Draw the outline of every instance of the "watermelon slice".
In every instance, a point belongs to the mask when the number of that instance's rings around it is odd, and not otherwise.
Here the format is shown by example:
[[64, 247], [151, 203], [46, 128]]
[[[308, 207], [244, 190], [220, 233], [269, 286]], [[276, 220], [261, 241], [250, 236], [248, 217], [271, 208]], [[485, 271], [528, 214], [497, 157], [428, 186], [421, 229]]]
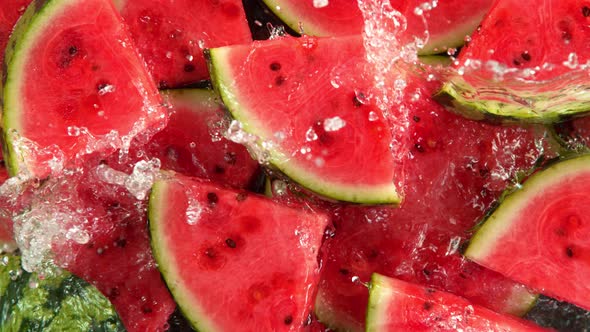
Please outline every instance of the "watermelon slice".
[[183, 86], [196, 83], [209, 78], [207, 67], [203, 54], [203, 48], [217, 47], [251, 42], [252, 38], [248, 25], [241, 0], [202, 1], [184, 0], [145, 0], [141, 1], [125, 0], [114, 0], [129, 28], [140, 53], [145, 60], [154, 79], [160, 88], [167, 88]]
[[158, 158], [161, 162], [162, 169], [172, 170], [187, 175], [205, 178], [237, 188], [246, 188], [250, 183], [259, 169], [258, 163], [251, 158], [246, 148], [223, 137], [221, 131], [226, 121], [225, 114], [218, 104], [212, 91], [203, 89], [187, 89], [185, 90], [169, 90], [165, 92], [167, 102], [170, 106], [169, 122], [166, 128], [154, 136], [149, 143], [141, 147], [143, 151], [142, 157], [149, 159]]
[[465, 253], [466, 257], [484, 266], [488, 267], [543, 293], [590, 310], [590, 302], [586, 280], [590, 277], [590, 265], [587, 256], [588, 214], [586, 210], [590, 203], [584, 191], [590, 183], [590, 156], [584, 155], [578, 157], [561, 161], [552, 165], [528, 178], [517, 190], [507, 196], [489, 216], [484, 224], [473, 237]]
[[133, 137], [149, 129], [161, 127], [165, 123], [166, 113], [156, 89], [133, 47], [120, 17], [110, 0], [49, 0], [29, 6], [13, 33], [7, 53], [2, 93], [4, 107], [2, 121], [5, 142], [7, 165], [12, 175], [20, 172], [39, 177], [44, 177], [76, 162], [80, 156], [95, 152], [102, 152], [125, 145]]
[[[469, 2], [454, 0], [439, 0], [433, 5], [422, 0], [393, 1], [390, 5], [404, 16], [407, 21], [407, 34], [408, 41], [412, 41], [413, 37], [424, 39], [426, 29], [429, 36], [426, 44], [419, 50], [419, 54], [429, 54], [442, 53], [448, 49], [463, 45], [466, 36], [473, 32], [491, 6], [493, 0], [474, 0]], [[309, 35], [320, 36], [338, 36], [360, 34], [365, 28], [365, 19], [373, 25], [386, 26], [390, 24], [381, 21], [387, 18], [380, 12], [388, 9], [376, 1], [339, 0], [321, 1], [313, 0], [264, 0], [268, 7], [292, 29]], [[363, 5], [364, 13], [359, 8], [358, 2]]]
[[200, 180], [176, 176], [158, 181], [154, 185], [150, 199], [149, 216], [153, 251], [165, 279], [179, 306], [196, 329], [210, 331], [297, 331], [303, 328], [311, 311], [312, 301], [319, 275], [317, 256], [327, 221], [325, 217], [281, 206], [261, 197], [223, 188]]
[[590, 95], [586, 92], [588, 83], [585, 63], [589, 60], [590, 46], [587, 42], [590, 32], [588, 22], [588, 3], [578, 0], [539, 2], [535, 0], [498, 0], [469, 43], [461, 52], [458, 58], [458, 73], [451, 76], [438, 95], [439, 100], [472, 118], [480, 119], [488, 117], [501, 121], [557, 122], [575, 116], [579, 116], [589, 111]]
[[486, 308], [473, 304], [462, 298], [452, 294], [391, 278], [377, 274], [373, 274], [370, 286], [370, 297], [367, 316], [367, 331], [373, 332], [382, 331], [482, 331], [509, 331], [513, 332], [548, 331], [529, 322], [513, 317], [499, 314]]
[[412, 120], [409, 131], [413, 144], [405, 184], [406, 199], [399, 209], [384, 207], [338, 207], [333, 211], [335, 227], [334, 234], [324, 245], [326, 256], [316, 303], [316, 312], [321, 321], [332, 327], [344, 330], [361, 331], [364, 327], [368, 293], [363, 284], [369, 282], [371, 274], [375, 272], [432, 287], [462, 296], [474, 303], [501, 312], [522, 315], [534, 302], [535, 296], [522, 286], [498, 274], [463, 259], [459, 253], [461, 243], [467, 239], [473, 226], [521, 171], [530, 169], [543, 154], [551, 156], [542, 129], [494, 126], [468, 120], [446, 111], [426, 97], [432, 91], [424, 82], [412, 82], [407, 91], [416, 91], [422, 97], [414, 102], [409, 94], [405, 102]]
[[382, 112], [366, 100], [374, 82], [354, 73], [364, 61], [364, 50], [360, 36], [353, 37], [320, 39], [313, 37], [294, 38], [284, 37], [266, 41], [257, 41], [250, 45], [232, 46], [210, 50], [213, 83], [233, 116], [243, 125], [243, 130], [236, 133], [240, 137], [254, 136], [248, 142], [256, 144], [255, 149], [273, 165], [292, 179], [318, 194], [342, 201], [365, 203], [398, 203], [401, 197], [395, 184], [401, 173], [401, 165], [396, 164], [396, 158], [390, 148], [390, 144], [402, 147], [403, 142], [395, 142], [389, 125]]
[[9, 38], [17, 21], [21, 16], [24, 12], [28, 5], [32, 0], [4, 0], [2, 6], [0, 6], [0, 63], [3, 63], [4, 55], [4, 51], [8, 43]]

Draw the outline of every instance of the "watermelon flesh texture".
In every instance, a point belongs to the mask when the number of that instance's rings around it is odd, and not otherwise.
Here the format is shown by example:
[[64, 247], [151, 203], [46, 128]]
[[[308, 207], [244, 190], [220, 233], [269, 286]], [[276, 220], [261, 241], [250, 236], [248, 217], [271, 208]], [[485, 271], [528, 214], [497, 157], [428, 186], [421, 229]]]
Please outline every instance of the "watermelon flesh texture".
[[474, 303], [496, 311], [521, 315], [531, 306], [535, 296], [522, 286], [498, 274], [463, 259], [459, 253], [461, 243], [467, 239], [472, 228], [507, 185], [511, 184], [518, 172], [530, 169], [542, 155], [552, 156], [551, 145], [545, 141], [543, 132], [537, 133], [535, 128], [503, 127], [474, 122], [447, 112], [427, 97], [432, 90], [424, 85], [412, 86], [409, 91], [421, 91], [422, 98], [416, 102], [406, 100], [411, 113], [410, 135], [414, 145], [410, 155], [412, 162], [408, 167], [405, 185], [406, 199], [400, 208], [337, 207], [333, 212], [335, 227], [334, 234], [324, 245], [325, 257], [316, 308], [316, 312], [321, 321], [332, 327], [360, 331], [364, 325], [368, 293], [362, 283], [367, 283], [374, 272], [429, 286], [463, 296]]
[[211, 331], [251, 331], [255, 330], [292, 331], [302, 330], [311, 312], [313, 297], [319, 276], [318, 253], [324, 230], [328, 222], [326, 217], [281, 206], [262, 197], [233, 190], [227, 190], [209, 182], [178, 176], [157, 181], [152, 191], [149, 212], [151, 236], [154, 253], [166, 281], [181, 309], [197, 329]]
[[212, 91], [203, 89], [187, 89], [185, 90], [170, 90], [165, 92], [166, 100], [170, 107], [169, 123], [165, 129], [158, 133], [144, 146], [138, 147], [145, 152], [141, 155], [148, 159], [157, 158], [161, 161], [161, 168], [178, 172], [191, 176], [210, 179], [219, 183], [238, 188], [247, 188], [259, 170], [259, 164], [252, 159], [244, 146], [230, 141], [223, 137], [221, 131], [225, 126], [227, 120], [224, 112], [218, 104]]
[[241, 0], [201, 1], [184, 0], [180, 1], [170, 0], [163, 1], [149, 0], [145, 1], [119, 0], [115, 2], [128, 26], [140, 53], [146, 62], [154, 80], [159, 88], [171, 88], [185, 86], [209, 79], [209, 74], [203, 53], [204, 48], [220, 47], [228, 45], [250, 43], [252, 39]]
[[[246, 143], [256, 143], [253, 147], [261, 155], [295, 181], [323, 196], [350, 202], [375, 203], [396, 203], [401, 199], [395, 184], [402, 172], [402, 166], [396, 162], [404, 148], [403, 139], [394, 136], [381, 110], [366, 100], [374, 82], [359, 75], [355, 76], [356, 70], [364, 63], [364, 50], [360, 36], [341, 38], [283, 37], [267, 41], [257, 41], [250, 45], [232, 46], [210, 50], [214, 84], [233, 117], [240, 122], [245, 132], [255, 137]], [[404, 112], [391, 109], [391, 113]], [[392, 151], [390, 144], [399, 152]]]
[[17, 21], [22, 15], [26, 9], [29, 4], [33, 0], [5, 0], [0, 8], [0, 63], [3, 63], [4, 55], [4, 51], [8, 43], [9, 38]]
[[482, 113], [499, 117], [504, 121], [558, 122], [573, 116], [579, 116], [588, 111], [587, 105], [589, 97], [584, 92], [587, 85], [586, 71], [582, 65], [588, 61], [590, 47], [586, 41], [590, 33], [588, 22], [588, 2], [579, 0], [557, 1], [546, 1], [542, 3], [535, 1], [502, 0], [496, 2], [467, 45], [461, 51], [457, 59], [457, 69], [460, 75], [451, 75], [450, 82], [442, 88], [440, 100], [462, 109], [468, 116], [480, 119], [484, 117]]
[[370, 293], [370, 299], [367, 317], [367, 331], [451, 331], [520, 331], [524, 332], [533, 331], [549, 331], [524, 320], [505, 315], [499, 314], [484, 307], [474, 305], [468, 301], [455, 295], [380, 275], [375, 273], [371, 278]]
[[573, 303], [587, 310], [590, 310], [590, 300], [587, 295], [588, 290], [585, 281], [590, 275], [590, 266], [586, 255], [588, 226], [587, 215], [588, 200], [584, 192], [590, 182], [590, 169], [588, 165], [590, 157], [585, 155], [556, 163], [543, 170], [536, 173], [526, 180], [520, 189], [508, 195], [491, 215], [472, 239], [465, 253], [466, 257], [480, 264], [521, 282], [532, 288], [550, 296]]
[[[404, 39], [408, 42], [413, 42], [415, 37], [425, 40], [428, 30], [428, 38], [425, 46], [418, 50], [419, 54], [433, 54], [445, 52], [449, 48], [453, 48], [463, 45], [466, 36], [473, 32], [492, 4], [493, 0], [479, 0], [466, 2], [454, 0], [439, 0], [434, 8], [428, 9], [428, 3], [421, 0], [404, 0], [391, 2], [391, 9], [396, 10], [403, 15], [407, 28]], [[323, 6], [318, 6], [315, 1], [307, 0], [303, 1], [293, 0], [264, 0], [268, 7], [294, 31], [316, 36], [342, 36], [359, 34], [369, 27], [366, 23], [379, 26], [388, 26], [381, 11], [381, 3], [376, 1], [338, 0], [331, 0]], [[415, 14], [421, 10], [423, 14]], [[371, 9], [378, 6], [379, 10]]]
[[90, 153], [112, 151], [112, 147], [121, 147], [139, 133], [165, 125], [166, 113], [159, 95], [132, 44], [120, 17], [109, 0], [82, 0], [67, 2], [54, 0], [44, 2], [42, 7], [30, 6], [17, 26], [11, 40], [16, 46], [7, 51], [7, 68], [3, 89], [4, 110], [3, 117], [3, 127], [8, 152], [5, 156], [11, 173], [23, 172], [38, 177], [43, 177], [65, 165], [77, 164], [80, 156]]

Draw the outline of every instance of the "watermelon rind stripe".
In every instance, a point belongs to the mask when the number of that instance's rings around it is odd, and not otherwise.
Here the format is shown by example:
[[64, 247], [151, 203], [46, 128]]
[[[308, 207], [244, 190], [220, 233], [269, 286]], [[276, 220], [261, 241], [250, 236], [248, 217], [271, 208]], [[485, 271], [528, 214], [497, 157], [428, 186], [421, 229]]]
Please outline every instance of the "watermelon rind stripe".
[[162, 180], [155, 181], [149, 199], [148, 216], [152, 250], [159, 269], [168, 288], [183, 314], [195, 329], [202, 331], [220, 331], [213, 321], [209, 320], [203, 309], [199, 304], [198, 299], [194, 297], [192, 293], [183, 287], [183, 281], [179, 278], [180, 274], [179, 268], [174, 255], [171, 251], [169, 241], [171, 241], [165, 228], [167, 223], [166, 216], [166, 203], [169, 199], [167, 193], [169, 182], [174, 180]]
[[552, 187], [559, 187], [565, 180], [583, 172], [590, 172], [590, 155], [586, 154], [581, 156], [563, 160], [552, 164], [543, 170], [533, 174], [518, 189], [507, 195], [504, 199], [488, 217], [470, 241], [469, 245], [464, 254], [469, 260], [478, 261], [485, 260], [489, 255], [493, 255], [495, 247], [502, 245], [502, 238], [510, 232], [521, 220], [519, 212], [530, 203], [529, 198], [537, 197], [540, 195], [550, 195]]
[[[585, 72], [574, 72], [565, 75], [561, 78], [545, 82], [517, 82], [512, 79], [496, 82], [490, 80], [477, 78], [475, 74], [469, 75], [470, 79], [478, 80], [476, 84], [467, 82], [462, 75], [453, 75], [442, 87], [440, 91], [433, 97], [450, 110], [471, 119], [507, 123], [529, 123], [548, 124], [560, 122], [585, 115], [590, 111], [590, 95]], [[580, 82], [587, 84], [578, 84]]]
[[216, 101], [214, 91], [207, 89], [172, 89], [161, 91], [165, 99], [169, 100], [172, 105], [183, 107], [183, 106], [187, 107], [190, 111], [197, 112], [218, 108], [219, 106]]
[[263, 0], [267, 7], [284, 23], [295, 32], [301, 33], [301, 28], [303, 28], [306, 35], [319, 36], [317, 37], [327, 36], [333, 36], [333, 33], [322, 28], [321, 24], [316, 24], [312, 22], [301, 19], [300, 14], [290, 4], [301, 0], [286, 1], [268, 0]]
[[393, 305], [392, 300], [395, 296], [394, 291], [390, 285], [389, 287], [387, 278], [379, 274], [374, 273], [371, 278], [369, 289], [369, 300], [367, 309], [366, 326], [366, 332], [378, 332], [382, 330], [383, 322], [386, 321], [387, 315], [387, 310], [389, 305]]
[[[270, 156], [269, 160], [271, 164], [299, 184], [322, 196], [337, 200], [355, 203], [370, 204], [398, 204], [402, 198], [398, 192], [392, 178], [388, 183], [376, 185], [348, 185], [329, 182], [305, 170], [275, 148], [269, 151]], [[241, 106], [239, 91], [235, 91], [234, 74], [227, 61], [233, 46], [209, 49], [211, 68], [211, 76], [214, 87], [220, 95], [224, 103], [234, 118], [242, 124], [243, 130], [260, 138], [273, 137], [271, 133], [266, 132], [263, 125], [251, 111]]]

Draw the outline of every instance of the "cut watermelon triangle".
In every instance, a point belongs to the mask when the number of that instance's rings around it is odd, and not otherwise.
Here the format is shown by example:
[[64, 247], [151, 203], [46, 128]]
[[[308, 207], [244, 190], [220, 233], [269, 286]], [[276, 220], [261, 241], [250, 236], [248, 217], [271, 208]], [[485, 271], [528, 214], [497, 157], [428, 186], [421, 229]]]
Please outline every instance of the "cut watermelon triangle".
[[462, 49], [457, 60], [457, 73], [451, 76], [438, 94], [438, 99], [455, 110], [475, 119], [491, 118], [495, 121], [549, 123], [560, 122], [575, 116], [581, 116], [589, 111], [588, 104], [590, 97], [588, 93], [587, 64], [590, 47], [587, 41], [590, 34], [587, 11], [588, 2], [576, 0], [561, 1], [513, 0], [502, 0], [496, 2], [471, 39], [468, 45]]
[[211, 90], [201, 89], [185, 89], [183, 90], [169, 90], [165, 92], [165, 98], [170, 107], [170, 118], [167, 127], [157, 134], [144, 146], [139, 147], [142, 157], [149, 159], [158, 158], [161, 162], [161, 168], [178, 172], [191, 176], [206, 178], [236, 188], [247, 188], [259, 170], [258, 162], [253, 160], [244, 146], [230, 141], [223, 137], [222, 129], [226, 126], [227, 118], [225, 112], [218, 103], [214, 94]]
[[[363, 67], [365, 55], [361, 36], [343, 38], [285, 37], [267, 41], [258, 41], [253, 44], [210, 49], [213, 83], [233, 116], [244, 129], [236, 128], [235, 136], [250, 144], [265, 159], [292, 179], [318, 194], [334, 199], [358, 203], [398, 203], [401, 196], [396, 184], [402, 174], [402, 165], [398, 164], [390, 145], [403, 155], [404, 141], [393, 136], [390, 125], [379, 108], [367, 100], [374, 83], [369, 73]], [[394, 109], [390, 111], [400, 119], [404, 118], [403, 110]]]
[[494, 312], [481, 306], [475, 305], [464, 299], [455, 295], [380, 275], [373, 273], [370, 286], [370, 297], [367, 315], [367, 332], [410, 331], [428, 331], [432, 330], [449, 331], [481, 331], [496, 332], [507, 331], [516, 332], [549, 331], [524, 320]]
[[179, 0], [144, 0], [140, 1], [126, 0], [116, 0], [115, 2], [129, 28], [139, 52], [145, 60], [154, 80], [160, 88], [172, 88], [197, 83], [210, 77], [203, 54], [203, 47], [210, 48], [251, 42], [252, 39], [241, 0], [205, 1]]
[[310, 314], [319, 275], [318, 252], [328, 220], [325, 216], [313, 214], [279, 205], [263, 197], [223, 188], [208, 182], [177, 175], [155, 182], [150, 198], [149, 217], [153, 251], [166, 282], [180, 307], [195, 328], [205, 331], [302, 331]]
[[12, 36], [7, 52], [2, 94], [4, 108], [2, 122], [5, 143], [7, 164], [11, 174], [24, 173], [37, 177], [44, 177], [51, 173], [80, 162], [80, 157], [95, 152], [103, 153], [125, 145], [135, 136], [146, 131], [163, 126], [167, 117], [158, 93], [134, 48], [120, 17], [109, 0], [49, 0], [29, 6]]
[[589, 286], [583, 281], [590, 278], [590, 264], [587, 257], [588, 241], [586, 235], [588, 231], [587, 210], [590, 204], [585, 191], [590, 184], [590, 156], [586, 154], [554, 163], [532, 175], [512, 192], [507, 194], [494, 211], [490, 213], [485, 222], [473, 237], [465, 253], [466, 257], [482, 265], [505, 275], [547, 295], [570, 302], [590, 311], [590, 300], [587, 295]]
[[[467, 35], [471, 34], [492, 5], [493, 0], [473, 0], [468, 2], [457, 0], [439, 0], [433, 4], [420, 0], [411, 0], [393, 1], [387, 4], [394, 8], [390, 9], [380, 1], [368, 0], [333, 0], [327, 1], [295, 0], [264, 0], [268, 7], [294, 31], [316, 36], [342, 36], [360, 34], [368, 27], [393, 25], [392, 20], [381, 13], [386, 11], [393, 18], [391, 9], [399, 11], [405, 18], [396, 17], [400, 22], [404, 19], [407, 26], [406, 37], [408, 41], [412, 41], [416, 37], [424, 40], [426, 36], [425, 30], [428, 30], [428, 41], [419, 51], [420, 54], [429, 54], [444, 53], [447, 49], [462, 46]], [[363, 6], [363, 10], [359, 9], [359, 4]]]

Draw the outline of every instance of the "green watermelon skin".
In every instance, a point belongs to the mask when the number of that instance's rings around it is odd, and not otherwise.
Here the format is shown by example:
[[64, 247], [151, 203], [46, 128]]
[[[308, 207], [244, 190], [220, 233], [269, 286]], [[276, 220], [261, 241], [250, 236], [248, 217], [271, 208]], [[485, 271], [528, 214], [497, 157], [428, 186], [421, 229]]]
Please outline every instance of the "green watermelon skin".
[[464, 299], [455, 295], [373, 273], [370, 286], [370, 296], [367, 317], [367, 332], [390, 331], [429, 331], [433, 330], [444, 331], [499, 331], [511, 332], [550, 331], [518, 318], [500, 314], [483, 307], [475, 305]]
[[439, 289], [465, 297], [474, 303], [497, 311], [523, 315], [534, 302], [535, 296], [523, 286], [508, 279], [499, 274], [465, 260], [460, 254], [460, 247], [469, 237], [472, 229], [508, 185], [512, 184], [518, 173], [532, 168], [543, 155], [550, 156], [554, 153], [541, 128], [501, 127], [470, 121], [446, 111], [427, 97], [432, 90], [422, 82], [410, 90], [418, 88], [424, 98], [416, 103], [406, 101], [411, 112], [410, 136], [413, 144], [410, 157], [413, 162], [408, 166], [405, 189], [406, 199], [399, 209], [384, 207], [328, 207], [332, 212], [335, 228], [332, 236], [324, 244], [325, 257], [316, 306], [316, 312], [320, 320], [334, 329], [360, 331], [364, 328], [368, 292], [362, 283], [367, 283], [374, 272]]
[[7, 255], [2, 255], [0, 267], [0, 319], [1, 331], [45, 331], [50, 332], [73, 331], [124, 332], [125, 329], [111, 303], [95, 288], [79, 278], [66, 271], [56, 270], [42, 277], [22, 270], [19, 256]]
[[299, 331], [306, 328], [319, 275], [318, 253], [328, 220], [324, 216], [281, 206], [263, 197], [244, 192], [226, 189], [206, 181], [176, 175], [156, 181], [150, 197], [149, 217], [153, 251], [167, 284], [184, 314], [196, 329], [206, 331]]
[[[407, 30], [403, 34], [405, 42], [413, 42], [414, 37], [425, 39], [425, 30], [429, 31], [429, 38], [425, 46], [417, 51], [423, 55], [442, 53], [448, 49], [462, 46], [466, 36], [472, 33], [492, 5], [493, 0], [477, 0], [468, 2], [452, 0], [438, 0], [433, 10], [425, 10], [423, 16], [415, 14], [416, 8], [421, 8], [426, 2], [419, 0], [405, 0], [391, 2], [392, 9], [399, 11], [405, 18], [407, 25]], [[316, 36], [343, 36], [361, 34], [365, 28], [365, 15], [372, 24], [390, 29], [391, 21], [386, 21], [385, 15], [379, 12], [378, 6], [370, 1], [361, 2], [366, 8], [366, 14], [362, 12], [356, 0], [333, 0], [327, 1], [325, 6], [314, 6], [315, 1], [307, 0], [303, 1], [295, 0], [264, 0], [269, 9], [285, 22], [294, 31]]]
[[236, 188], [247, 188], [254, 178], [260, 171], [258, 162], [251, 157], [246, 148], [223, 137], [223, 131], [228, 121], [225, 112], [219, 104], [213, 91], [205, 89], [178, 89], [164, 91], [165, 98], [170, 110], [169, 121], [166, 127], [158, 133], [144, 146], [138, 147], [144, 159], [158, 158], [161, 162], [161, 169], [175, 171], [190, 176], [204, 178]]
[[590, 182], [589, 156], [584, 154], [553, 163], [533, 174], [514, 190], [510, 191], [493, 211], [487, 216], [486, 220], [471, 239], [465, 253], [465, 257], [551, 297], [572, 303], [585, 309], [590, 310], [586, 280], [590, 277], [590, 266], [586, 257], [587, 239], [585, 235], [588, 231], [587, 215], [588, 199], [584, 192]]
[[[263, 159], [298, 183], [321, 195], [332, 199], [356, 203], [375, 204], [398, 204], [402, 197], [396, 185], [404, 169], [397, 161], [404, 150], [404, 140], [396, 136], [403, 131], [391, 130], [389, 121], [375, 103], [364, 100], [372, 91], [374, 83], [368, 76], [355, 75], [366, 63], [361, 37], [319, 38], [306, 36], [301, 38], [283, 37], [265, 41], [257, 41], [250, 45], [242, 45], [210, 49], [213, 84], [234, 118], [240, 123], [244, 132], [250, 134], [249, 144]], [[402, 111], [392, 108], [391, 113], [403, 117]]]
[[235, 44], [245, 44], [251, 42], [252, 38], [241, 0], [201, 1], [181, 0], [168, 0], [164, 1], [158, 0], [137, 1], [129, 0], [116, 0], [115, 2], [129, 28], [139, 52], [145, 61], [152, 76], [159, 88], [175, 88], [197, 83], [209, 79], [209, 74], [203, 53], [204, 48], [220, 47]]
[[32, 0], [5, 0], [0, 8], [0, 63], [3, 63], [4, 55], [4, 51], [6, 48], [11, 33], [17, 21], [21, 16], [24, 12], [26, 8]]
[[111, 2], [106, 0], [50, 0], [31, 4], [19, 21], [12, 36], [6, 53], [2, 91], [3, 109], [2, 126], [4, 137], [5, 158], [11, 174], [21, 173], [30, 176], [42, 178], [52, 173], [59, 173], [63, 168], [81, 165], [86, 156], [93, 153], [105, 155], [117, 148], [124, 147], [134, 137], [142, 133], [157, 130], [166, 124], [166, 113], [159, 94], [136, 51], [118, 13]]

